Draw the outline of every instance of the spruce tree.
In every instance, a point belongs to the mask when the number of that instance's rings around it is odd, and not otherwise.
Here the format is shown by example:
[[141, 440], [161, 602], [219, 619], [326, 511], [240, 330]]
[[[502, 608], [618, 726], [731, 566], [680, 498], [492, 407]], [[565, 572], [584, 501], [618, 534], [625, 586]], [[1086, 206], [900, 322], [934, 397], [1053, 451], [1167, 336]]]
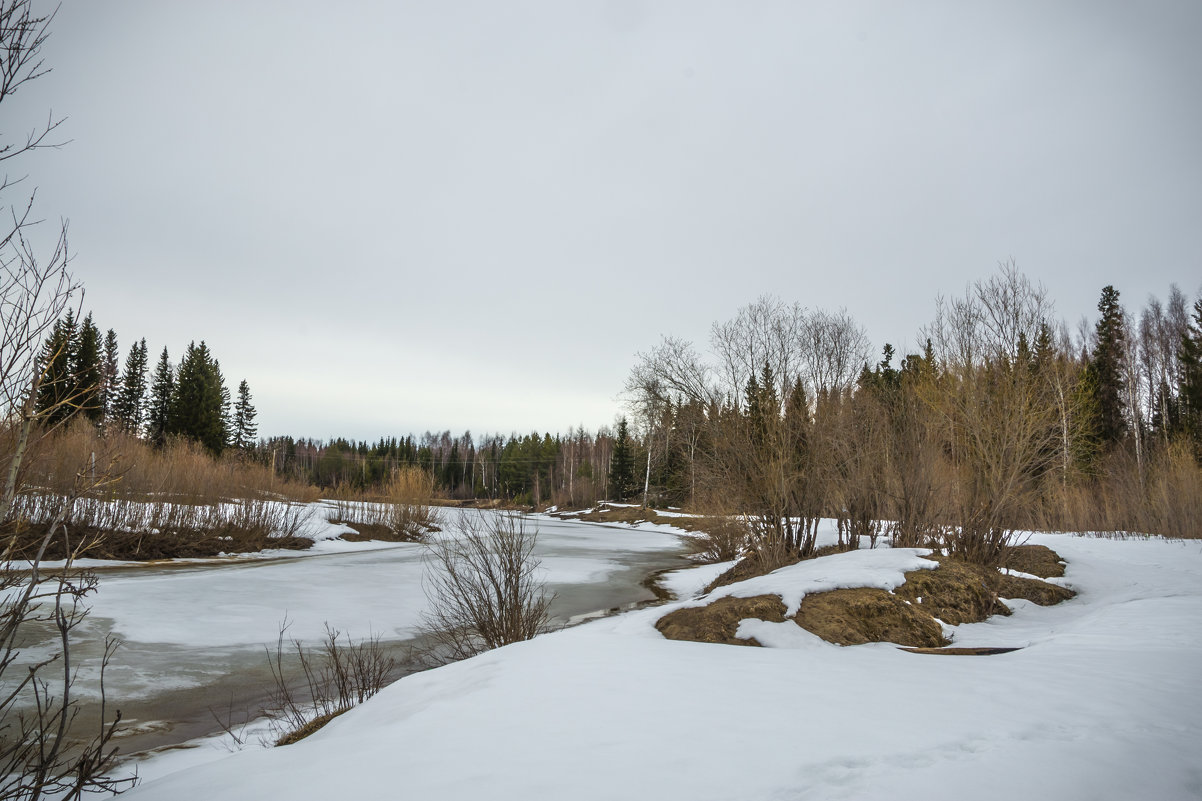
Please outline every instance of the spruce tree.
[[77, 343], [72, 354], [72, 370], [77, 396], [76, 407], [93, 423], [99, 424], [103, 417], [103, 406], [101, 401], [102, 379], [102, 359], [100, 334], [89, 312], [79, 329]]
[[235, 404], [233, 418], [233, 444], [235, 448], [244, 451], [249, 450], [255, 446], [257, 435], [256, 410], [251, 401], [251, 395], [247, 381], [242, 379], [238, 387], [238, 398]]
[[1109, 285], [1103, 289], [1098, 306], [1101, 316], [1096, 326], [1096, 342], [1094, 352], [1089, 362], [1090, 378], [1095, 395], [1095, 404], [1097, 411], [1097, 434], [1104, 448], [1120, 443], [1128, 430], [1123, 410], [1123, 397], [1125, 386], [1121, 365], [1125, 343], [1123, 310], [1119, 303], [1119, 292]]
[[620, 420], [611, 458], [609, 481], [613, 498], [619, 502], [627, 500], [633, 493], [636, 487], [634, 457], [631, 443], [629, 439], [627, 419], [623, 416]]
[[102, 423], [106, 426], [115, 419], [115, 408], [119, 393], [119, 349], [117, 336], [114, 330], [110, 328], [107, 332], [104, 341], [101, 365], [101, 393]]
[[113, 416], [117, 424], [124, 430], [135, 434], [140, 432], [146, 413], [146, 376], [148, 353], [145, 338], [131, 346], [118, 386], [114, 390], [116, 396], [113, 405]]
[[72, 354], [76, 339], [76, 324], [73, 311], [68, 310], [65, 316], [56, 323], [39, 356], [42, 373], [35, 409], [48, 426], [54, 426], [68, 419], [74, 411], [75, 384], [72, 378]]
[[167, 418], [167, 433], [194, 439], [215, 455], [220, 454], [227, 444], [227, 424], [226, 403], [228, 396], [218, 365], [211, 355], [204, 341], [198, 345], [191, 343], [188, 347], [178, 369]]
[[164, 347], [153, 375], [150, 393], [149, 406], [147, 413], [147, 436], [156, 447], [163, 446], [169, 433], [169, 421], [175, 384], [173, 371], [168, 356], [168, 349]]

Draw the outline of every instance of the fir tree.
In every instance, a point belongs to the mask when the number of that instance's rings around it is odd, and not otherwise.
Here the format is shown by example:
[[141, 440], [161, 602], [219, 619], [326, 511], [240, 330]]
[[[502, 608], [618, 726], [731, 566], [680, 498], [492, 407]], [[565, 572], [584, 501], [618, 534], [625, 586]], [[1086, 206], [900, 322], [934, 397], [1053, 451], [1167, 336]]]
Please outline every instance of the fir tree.
[[156, 447], [163, 445], [169, 432], [169, 421], [175, 384], [173, 371], [168, 356], [168, 349], [164, 347], [152, 379], [149, 407], [147, 411], [147, 436]]
[[251, 401], [251, 396], [247, 380], [242, 380], [239, 385], [238, 392], [238, 398], [234, 406], [233, 421], [233, 446], [239, 450], [246, 451], [254, 447], [257, 435], [256, 410]]
[[189, 344], [178, 369], [167, 418], [167, 434], [187, 437], [196, 440], [213, 454], [220, 454], [227, 444], [227, 426], [226, 403], [228, 396], [218, 364], [212, 357], [203, 340], [199, 345]]
[[72, 371], [76, 389], [78, 410], [94, 423], [99, 424], [103, 417], [103, 407], [101, 401], [102, 359], [100, 335], [90, 312], [85, 318], [79, 330], [77, 343], [72, 354]]
[[634, 456], [629, 438], [627, 421], [624, 416], [619, 422], [617, 434], [613, 448], [609, 478], [612, 496], [619, 502], [627, 500], [634, 492], [636, 487]]
[[102, 424], [107, 425], [115, 419], [115, 409], [117, 400], [119, 396], [119, 350], [117, 336], [114, 330], [110, 328], [106, 333], [101, 364], [101, 392]]
[[1096, 326], [1096, 345], [1088, 366], [1097, 410], [1097, 434], [1103, 445], [1108, 447], [1119, 443], [1128, 431], [1123, 409], [1123, 397], [1125, 386], [1121, 366], [1125, 343], [1123, 310], [1119, 303], [1119, 293], [1109, 284], [1103, 290], [1098, 306], [1101, 317]]
[[75, 346], [77, 325], [72, 311], [68, 310], [65, 316], [57, 322], [42, 348], [40, 359], [42, 374], [35, 409], [49, 427], [66, 421], [74, 413], [75, 385], [72, 375], [72, 353]]
[[119, 384], [114, 390], [113, 416], [117, 424], [124, 430], [135, 434], [140, 432], [146, 413], [146, 377], [148, 354], [145, 338], [131, 346]]

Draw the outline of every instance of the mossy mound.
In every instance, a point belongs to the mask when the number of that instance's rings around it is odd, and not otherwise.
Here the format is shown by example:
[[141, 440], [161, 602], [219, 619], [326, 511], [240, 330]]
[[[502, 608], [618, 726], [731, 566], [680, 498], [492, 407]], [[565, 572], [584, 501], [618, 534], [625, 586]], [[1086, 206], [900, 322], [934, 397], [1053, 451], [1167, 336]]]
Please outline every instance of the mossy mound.
[[1065, 568], [1059, 555], [1050, 548], [1040, 545], [1023, 545], [1010, 547], [1003, 559], [1002, 566], [1008, 569], [1044, 578], [1061, 577], [1065, 574]]
[[804, 597], [798, 614], [792, 619], [800, 626], [827, 641], [841, 645], [855, 645], [870, 642], [889, 642], [912, 647], [935, 648], [946, 644], [940, 627], [933, 618], [896, 596], [883, 590], [871, 588], [837, 589]]
[[764, 595], [749, 598], [723, 597], [704, 607], [686, 608], [677, 610], [661, 618], [656, 624], [656, 628], [668, 639], [739, 645], [760, 645], [753, 639], [737, 639], [735, 633], [741, 620], [755, 618], [773, 622], [784, 622], [786, 608], [779, 597], [774, 595]]

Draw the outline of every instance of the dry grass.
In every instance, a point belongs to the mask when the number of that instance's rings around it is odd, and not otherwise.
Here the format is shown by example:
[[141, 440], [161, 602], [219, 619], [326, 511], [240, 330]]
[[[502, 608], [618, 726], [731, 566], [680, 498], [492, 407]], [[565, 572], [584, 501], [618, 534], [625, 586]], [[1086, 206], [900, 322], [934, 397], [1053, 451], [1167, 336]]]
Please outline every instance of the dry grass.
[[[13, 539], [18, 555], [27, 552], [59, 511], [76, 481], [83, 480], [93, 486], [86, 494], [71, 498], [62, 518], [72, 541], [89, 541], [88, 557], [137, 560], [182, 557], [201, 557], [260, 550], [266, 547], [304, 548], [312, 542], [298, 536], [304, 512], [290, 501], [314, 501], [316, 489], [274, 477], [268, 467], [230, 455], [218, 460], [191, 442], [175, 441], [159, 451], [123, 432], [110, 432], [102, 438], [91, 424], [81, 422], [39, 440], [27, 457], [24, 485], [31, 488], [18, 496], [1, 533]], [[62, 558], [65, 554], [47, 554], [47, 558]]]
[[247, 460], [235, 452], [228, 452], [217, 460], [195, 443], [185, 440], [174, 440], [161, 449], [155, 449], [141, 439], [120, 431], [109, 431], [102, 438], [91, 424], [81, 420], [67, 429], [45, 437], [27, 459], [27, 484], [62, 495], [81, 467], [100, 473], [111, 465], [114, 480], [105, 490], [115, 497], [138, 499], [160, 499], [191, 504], [207, 504], [236, 499], [267, 499], [312, 502], [318, 499], [318, 490], [314, 487], [273, 475], [269, 466]]
[[656, 624], [656, 628], [668, 639], [739, 645], [760, 645], [753, 639], [741, 639], [734, 637], [741, 620], [752, 618], [773, 622], [783, 622], [786, 609], [780, 598], [774, 595], [763, 595], [750, 598], [723, 597], [706, 606], [680, 609], [662, 617]]
[[1132, 454], [1122, 451], [1115, 453], [1103, 463], [1097, 476], [1050, 487], [1047, 491], [1041, 515], [1035, 522], [1040, 529], [1072, 531], [1108, 536], [1132, 534], [1150, 534], [1179, 539], [1202, 539], [1202, 469], [1187, 448], [1179, 444], [1160, 450], [1140, 464]]
[[430, 475], [415, 467], [403, 467], [395, 471], [382, 494], [369, 494], [361, 491], [336, 488], [329, 500], [335, 508], [328, 516], [328, 520], [357, 529], [358, 536], [342, 535], [349, 540], [422, 541], [428, 533], [440, 530], [442, 523], [442, 512], [440, 507], [433, 505], [434, 483]]
[[841, 645], [853, 645], [871, 642], [889, 642], [912, 647], [938, 647], [946, 644], [940, 627], [932, 617], [897, 596], [880, 589], [866, 588], [853, 588], [806, 595], [798, 613], [793, 619], [798, 625], [827, 641]]
[[[846, 645], [874, 642], [889, 642], [917, 649], [938, 649], [947, 644], [938, 620], [952, 625], [983, 620], [994, 614], [1011, 614], [998, 597], [1027, 599], [1042, 605], [1055, 604], [1074, 596], [1073, 591], [1038, 580], [1007, 576], [986, 567], [939, 556], [937, 569], [906, 572], [906, 582], [892, 593], [872, 588], [842, 589], [806, 595], [793, 622], [829, 642]], [[741, 619], [756, 618], [773, 622], [784, 622], [785, 607], [776, 595], [764, 595], [748, 599], [723, 597], [706, 606], [676, 610], [660, 619], [656, 625], [665, 638], [742, 645], [759, 645], [755, 640], [741, 640], [734, 637]], [[1059, 566], [1059, 557], [1049, 549], [1027, 551], [1033, 561], [1051, 562]]]

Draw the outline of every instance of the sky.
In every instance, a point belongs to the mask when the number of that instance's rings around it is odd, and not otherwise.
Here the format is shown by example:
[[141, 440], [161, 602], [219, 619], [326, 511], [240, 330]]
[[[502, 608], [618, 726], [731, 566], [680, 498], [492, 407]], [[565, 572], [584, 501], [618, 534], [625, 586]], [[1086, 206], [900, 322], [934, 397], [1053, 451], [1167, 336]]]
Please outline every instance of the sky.
[[261, 435], [374, 438], [433, 430], [511, 433], [609, 425], [622, 410], [619, 393], [637, 354], [670, 335], [705, 343], [711, 325], [765, 294], [855, 316], [874, 344], [914, 347], [939, 294], [955, 295], [1008, 260], [1045, 287], [1070, 326], [1095, 315], [1100, 289], [1112, 283], [1135, 311], [1176, 283], [1192, 300], [1202, 289], [1202, 5], [1195, 2], [640, 2], [184, 2], [64, 0], [43, 53], [51, 72], [23, 88], [0, 116], [0, 137], [31, 129], [53, 111], [69, 144], [20, 163], [47, 226], [69, 219], [74, 268], [99, 327], [116, 329], [123, 349], [145, 336], [153, 359], [165, 345], [176, 362], [189, 341], [205, 339], [233, 389], [245, 378], [253, 392]]

